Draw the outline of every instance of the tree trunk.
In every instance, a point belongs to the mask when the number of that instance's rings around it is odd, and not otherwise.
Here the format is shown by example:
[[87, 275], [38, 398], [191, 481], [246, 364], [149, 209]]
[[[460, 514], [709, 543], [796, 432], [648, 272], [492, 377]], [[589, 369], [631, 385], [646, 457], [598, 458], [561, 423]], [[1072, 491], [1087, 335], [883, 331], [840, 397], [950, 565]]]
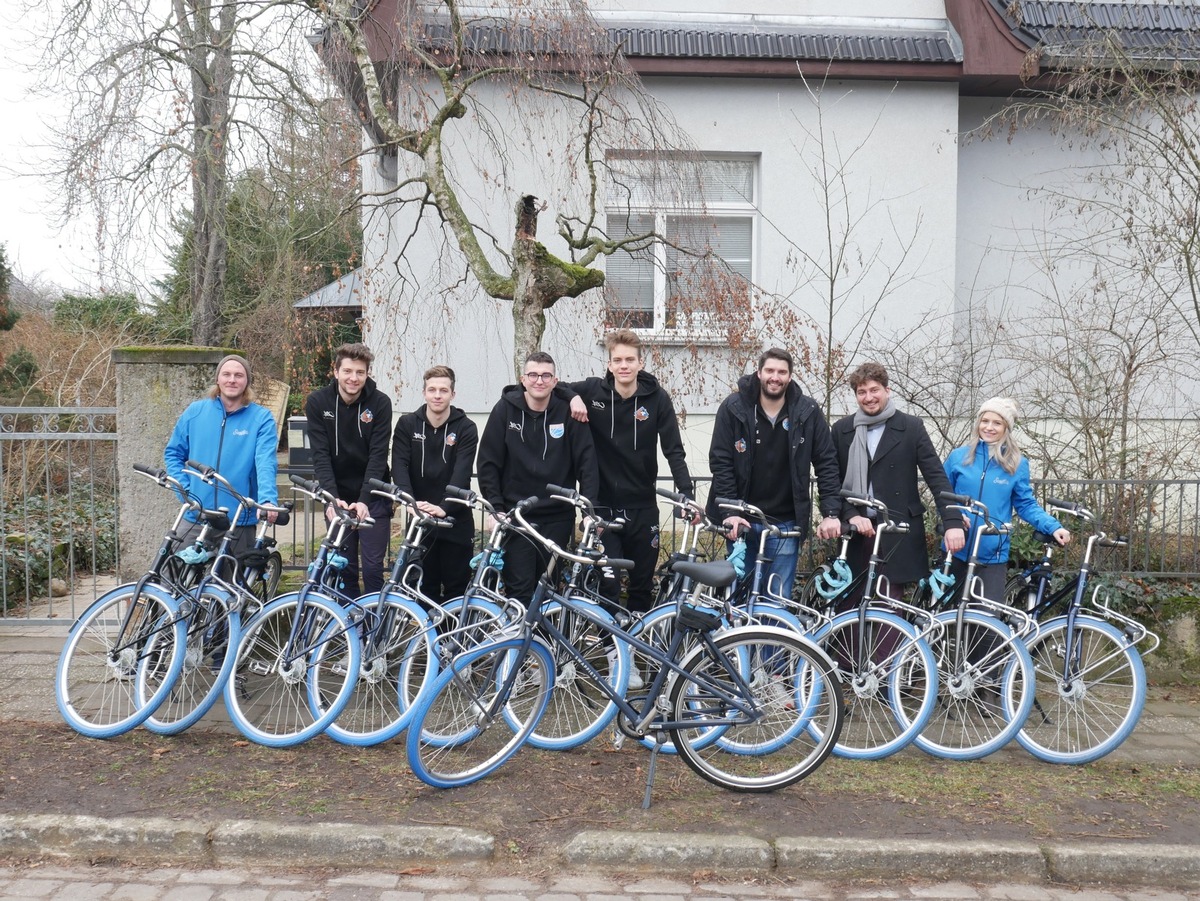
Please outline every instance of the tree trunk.
[[513, 249], [513, 293], [512, 304], [514, 331], [514, 372], [519, 377], [529, 354], [540, 349], [546, 326], [545, 311], [564, 297], [578, 297], [581, 293], [604, 284], [604, 274], [598, 270], [560, 260], [549, 253], [546, 248], [535, 240], [538, 211], [536, 198], [526, 194], [516, 205], [517, 223]]
[[[208, 4], [189, 5], [190, 13], [176, 2], [177, 13], [189, 17], [193, 39], [190, 44], [193, 112], [193, 247], [191, 293], [193, 317], [192, 342], [200, 347], [221, 344], [221, 316], [228, 249], [227, 240], [226, 209], [228, 190], [228, 125], [232, 79], [232, 38], [238, 6], [231, 0], [226, 0], [216, 7]], [[214, 12], [219, 16], [218, 22], [211, 19]]]

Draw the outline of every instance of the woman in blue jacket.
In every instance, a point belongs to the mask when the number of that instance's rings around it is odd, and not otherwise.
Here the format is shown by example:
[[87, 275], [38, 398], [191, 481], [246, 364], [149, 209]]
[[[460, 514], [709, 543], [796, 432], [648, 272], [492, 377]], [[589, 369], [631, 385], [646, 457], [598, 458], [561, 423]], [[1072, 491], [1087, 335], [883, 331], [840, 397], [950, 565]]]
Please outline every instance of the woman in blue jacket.
[[[1061, 546], [1070, 542], [1070, 533], [1037, 503], [1031, 490], [1029, 464], [1011, 434], [1017, 414], [1017, 404], [1012, 398], [994, 397], [982, 404], [979, 411], [975, 436], [965, 445], [952, 451], [944, 464], [953, 492], [979, 500], [986, 506], [993, 521], [999, 523], [1011, 521], [1014, 512], [1037, 530], [1053, 535]], [[980, 542], [980, 564], [975, 573], [982, 578], [984, 596], [997, 600], [1003, 600], [1010, 541], [1008, 536], [983, 535]], [[954, 555], [952, 574], [959, 580], [965, 575], [968, 556], [974, 546], [976, 528], [981, 525], [981, 518], [967, 516], [969, 532], [965, 547]]]

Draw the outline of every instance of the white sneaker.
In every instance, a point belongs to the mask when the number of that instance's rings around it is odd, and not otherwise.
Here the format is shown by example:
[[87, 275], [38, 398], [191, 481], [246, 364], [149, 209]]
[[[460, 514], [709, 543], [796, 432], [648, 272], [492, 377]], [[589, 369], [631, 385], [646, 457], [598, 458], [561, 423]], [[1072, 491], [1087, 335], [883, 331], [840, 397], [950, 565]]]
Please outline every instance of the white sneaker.
[[632, 690], [638, 690], [644, 688], [645, 684], [643, 679], [640, 674], [636, 663], [632, 663], [628, 683], [628, 688]]

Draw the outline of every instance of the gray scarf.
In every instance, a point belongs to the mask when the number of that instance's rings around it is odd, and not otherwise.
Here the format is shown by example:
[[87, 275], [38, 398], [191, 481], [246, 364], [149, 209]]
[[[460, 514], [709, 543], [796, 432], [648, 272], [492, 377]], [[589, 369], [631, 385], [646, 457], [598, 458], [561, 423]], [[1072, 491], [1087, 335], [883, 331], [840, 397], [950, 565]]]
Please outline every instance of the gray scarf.
[[842, 487], [856, 497], [867, 497], [869, 488], [868, 477], [870, 458], [867, 439], [867, 432], [869, 427], [883, 423], [890, 419], [897, 411], [891, 397], [879, 414], [869, 415], [859, 410], [854, 414], [855, 436], [848, 452], [847, 467]]

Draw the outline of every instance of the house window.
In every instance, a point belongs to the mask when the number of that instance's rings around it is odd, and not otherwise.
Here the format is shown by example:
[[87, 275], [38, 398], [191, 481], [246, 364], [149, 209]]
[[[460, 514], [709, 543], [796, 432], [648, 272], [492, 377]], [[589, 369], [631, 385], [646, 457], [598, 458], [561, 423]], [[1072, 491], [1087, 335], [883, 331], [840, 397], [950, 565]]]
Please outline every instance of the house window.
[[661, 166], [634, 159], [609, 160], [613, 173], [607, 210], [607, 231], [611, 240], [654, 234], [642, 247], [617, 252], [607, 257], [605, 290], [606, 326], [632, 328], [685, 337], [718, 337], [725, 324], [748, 309], [753, 270], [757, 175], [755, 158], [709, 158], [680, 165], [665, 185]]

